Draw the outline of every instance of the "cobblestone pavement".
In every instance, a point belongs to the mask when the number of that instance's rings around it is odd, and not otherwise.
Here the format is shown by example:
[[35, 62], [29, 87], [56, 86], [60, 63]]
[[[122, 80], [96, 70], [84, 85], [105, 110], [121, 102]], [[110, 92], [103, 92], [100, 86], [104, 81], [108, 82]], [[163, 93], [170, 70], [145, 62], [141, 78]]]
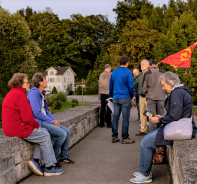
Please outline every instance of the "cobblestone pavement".
[[[136, 143], [127, 145], [119, 143], [111, 143], [111, 129], [104, 127], [105, 128], [96, 127], [93, 131], [77, 144], [69, 150], [69, 157], [77, 162], [76, 164], [70, 165], [63, 165], [64, 174], [60, 176], [48, 177], [32, 175], [21, 183], [24, 184], [90, 184], [130, 184], [130, 178], [133, 177], [132, 172], [139, 171], [140, 149], [140, 142], [143, 137], [137, 136], [136, 138], [135, 133], [139, 132], [139, 123], [133, 121], [137, 119], [137, 111], [134, 107], [131, 111], [130, 123], [129, 132], [131, 139], [135, 139]], [[170, 177], [168, 165], [163, 164], [161, 165], [153, 165], [152, 171], [153, 179], [153, 184], [170, 184]], [[122, 122], [120, 120], [119, 125], [119, 138], [121, 138], [121, 126]]]

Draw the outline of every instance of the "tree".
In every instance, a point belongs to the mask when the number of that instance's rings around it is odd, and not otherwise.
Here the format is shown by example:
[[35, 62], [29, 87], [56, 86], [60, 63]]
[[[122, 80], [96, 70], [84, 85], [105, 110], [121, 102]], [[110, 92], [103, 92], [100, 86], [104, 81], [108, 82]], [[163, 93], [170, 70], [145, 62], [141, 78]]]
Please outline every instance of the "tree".
[[94, 69], [93, 73], [92, 70], [90, 70], [87, 77], [85, 82], [86, 90], [86, 94], [98, 94], [98, 77], [99, 79], [98, 75]]
[[148, 59], [152, 58], [152, 50], [155, 45], [159, 39], [159, 34], [157, 30], [153, 30], [148, 28], [148, 23], [146, 20], [138, 19], [136, 20], [131, 22], [127, 22], [126, 26], [123, 30], [123, 32], [120, 36], [119, 43], [116, 44], [112, 44], [109, 50], [111, 59], [112, 69], [116, 68], [120, 65], [119, 63], [119, 59], [121, 55], [126, 55], [130, 57], [129, 66], [130, 69], [136, 67], [138, 68], [142, 59]]
[[57, 94], [57, 90], [55, 86], [54, 86], [52, 90], [52, 94]]
[[[157, 30], [161, 32], [163, 28], [163, 23], [161, 17], [162, 16], [160, 16], [158, 11], [159, 11], [157, 8], [153, 8], [152, 13], [152, 14], [149, 19], [148, 24], [149, 22], [149, 28], [151, 29], [153, 29]], [[161, 12], [161, 9], [160, 10]]]
[[122, 30], [126, 25], [128, 21], [132, 21], [137, 19], [140, 18], [144, 18], [144, 16], [148, 18], [151, 14], [153, 6], [148, 0], [126, 0], [122, 1], [118, 1], [116, 8], [113, 9], [113, 11], [117, 14], [116, 21], [116, 33], [117, 35], [122, 33]]
[[[195, 43], [197, 39], [197, 24], [195, 19], [192, 14], [188, 13], [185, 13], [181, 15], [179, 20], [175, 20], [172, 24], [171, 28], [168, 30], [166, 35], [161, 33], [160, 40], [157, 44], [153, 50], [153, 53], [155, 57], [158, 61], [160, 61], [168, 56], [176, 53], [180, 51], [185, 49]], [[197, 51], [195, 48], [192, 53], [191, 68], [187, 69], [183, 68], [174, 69], [172, 66], [165, 64], [162, 63], [160, 66], [163, 70], [168, 71], [174, 72], [179, 75], [181, 82], [182, 82], [192, 89], [194, 93], [193, 99], [196, 104], [197, 102], [197, 81], [196, 77], [197, 71]]]
[[31, 39], [31, 32], [25, 20], [22, 16], [17, 13], [15, 14], [10, 14], [7, 10], [1, 9], [0, 10], [0, 65], [0, 95], [4, 96], [9, 91], [9, 87], [7, 86], [8, 82], [11, 78], [14, 73], [21, 72], [26, 73], [31, 78], [33, 74], [37, 71], [37, 65], [36, 67], [35, 57], [40, 55], [41, 50], [36, 42]]
[[66, 90], [68, 91], [72, 90], [70, 88], [70, 85], [68, 85]]

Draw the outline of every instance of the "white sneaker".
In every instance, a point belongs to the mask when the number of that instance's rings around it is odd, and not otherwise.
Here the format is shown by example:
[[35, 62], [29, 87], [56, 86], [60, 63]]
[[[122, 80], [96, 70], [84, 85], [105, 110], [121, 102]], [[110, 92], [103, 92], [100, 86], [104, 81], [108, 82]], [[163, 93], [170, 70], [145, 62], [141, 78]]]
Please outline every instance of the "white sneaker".
[[[132, 174], [136, 177], [137, 177], [142, 174], [139, 172], [135, 172]], [[150, 176], [152, 179], [152, 173], [150, 171]]]
[[149, 176], [151, 175], [147, 176], [147, 177], [141, 174], [135, 178], [131, 178], [130, 181], [130, 182], [135, 183], [148, 183], [152, 182], [152, 178]]

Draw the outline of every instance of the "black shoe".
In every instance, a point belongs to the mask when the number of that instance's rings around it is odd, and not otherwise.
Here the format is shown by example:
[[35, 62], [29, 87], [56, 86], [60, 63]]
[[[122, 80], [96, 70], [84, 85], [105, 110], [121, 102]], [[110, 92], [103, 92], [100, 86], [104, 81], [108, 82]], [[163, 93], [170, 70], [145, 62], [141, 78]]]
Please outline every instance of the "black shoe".
[[66, 156], [66, 158], [65, 156], [62, 160], [61, 158], [59, 162], [62, 164], [75, 164], [75, 161], [73, 161]]
[[63, 167], [62, 166], [58, 161], [57, 163], [55, 163], [54, 167], [59, 168]]
[[104, 126], [105, 125], [100, 125], [100, 128], [103, 128]]

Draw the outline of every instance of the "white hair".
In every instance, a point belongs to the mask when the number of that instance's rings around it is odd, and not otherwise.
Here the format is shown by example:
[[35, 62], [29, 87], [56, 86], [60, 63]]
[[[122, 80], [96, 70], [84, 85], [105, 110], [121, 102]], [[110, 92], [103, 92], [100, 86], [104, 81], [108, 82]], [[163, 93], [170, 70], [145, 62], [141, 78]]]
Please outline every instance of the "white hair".
[[159, 79], [160, 83], [162, 79], [165, 83], [166, 83], [170, 85], [171, 87], [175, 87], [173, 86], [180, 84], [180, 80], [177, 74], [171, 72], [167, 72], [163, 74], [159, 77]]
[[147, 59], [143, 59], [141, 62], [141, 63], [145, 61], [146, 61], [147, 65], [149, 65], [149, 61]]

